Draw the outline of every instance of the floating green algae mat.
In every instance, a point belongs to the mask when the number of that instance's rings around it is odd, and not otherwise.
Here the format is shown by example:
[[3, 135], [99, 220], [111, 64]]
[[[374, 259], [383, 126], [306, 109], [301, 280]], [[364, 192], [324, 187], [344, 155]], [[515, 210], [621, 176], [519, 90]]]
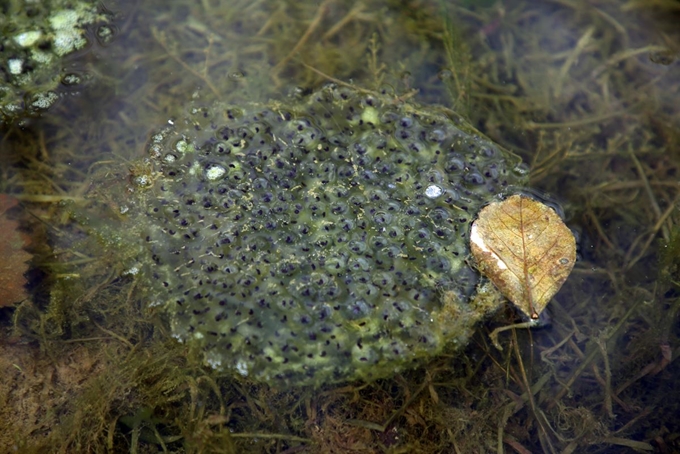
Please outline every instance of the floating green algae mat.
[[188, 117], [152, 136], [148, 161], [135, 167], [131, 179], [132, 198], [126, 192], [114, 205], [123, 219], [111, 244], [118, 251], [126, 244], [128, 273], [138, 276], [150, 307], [162, 306], [169, 316], [174, 338], [201, 348], [208, 365], [276, 385], [319, 385], [352, 379], [370, 380], [394, 374], [442, 351], [446, 345], [465, 346], [477, 321], [499, 306], [489, 298], [470, 299], [476, 291], [477, 273], [467, 264], [469, 227], [479, 209], [514, 185], [522, 184], [525, 174], [517, 157], [505, 152], [446, 109], [422, 106], [380, 94], [329, 86], [309, 96], [265, 106], [193, 106]]
[[66, 58], [85, 50], [96, 42], [107, 45], [115, 36], [115, 29], [111, 24], [112, 15], [95, 2], [54, 0], [37, 2], [24, 0], [7, 0], [0, 2], [0, 78], [0, 124], [11, 122], [26, 116], [35, 115], [48, 109], [59, 99], [63, 92], [83, 84], [90, 76], [74, 69], [73, 61], [67, 62]]

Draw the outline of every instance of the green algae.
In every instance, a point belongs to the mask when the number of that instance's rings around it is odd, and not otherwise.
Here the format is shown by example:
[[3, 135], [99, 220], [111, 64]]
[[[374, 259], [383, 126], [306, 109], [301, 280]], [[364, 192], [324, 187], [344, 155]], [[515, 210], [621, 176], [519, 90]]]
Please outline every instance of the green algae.
[[53, 0], [47, 2], [11, 1], [0, 2], [0, 72], [3, 77], [0, 83], [0, 120], [4, 123], [9, 123], [28, 116], [34, 116], [52, 107], [67, 89], [72, 90], [85, 84], [92, 76], [77, 70], [72, 61], [67, 62], [65, 58], [89, 47], [98, 39], [103, 44], [108, 44], [113, 39], [112, 15], [102, 10], [96, 2], [77, 2]]

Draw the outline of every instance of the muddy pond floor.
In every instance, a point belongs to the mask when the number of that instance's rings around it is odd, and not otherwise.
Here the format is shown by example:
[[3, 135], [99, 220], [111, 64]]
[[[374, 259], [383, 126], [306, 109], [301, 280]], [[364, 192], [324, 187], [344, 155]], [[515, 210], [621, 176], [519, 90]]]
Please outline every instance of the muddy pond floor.
[[[680, 46], [680, 4], [676, 1], [596, 0], [405, 2], [386, 0], [302, 2], [258, 1], [205, 2], [118, 2], [107, 6], [118, 18], [115, 40], [66, 62], [69, 69], [93, 75], [92, 82], [76, 93], [69, 93], [41, 116], [0, 128], [0, 202], [0, 235], [16, 240], [0, 244], [8, 295], [0, 303], [0, 451], [28, 453], [442, 453], [561, 453], [680, 452], [680, 339]], [[521, 157], [529, 172], [529, 190], [562, 205], [567, 225], [577, 234], [579, 260], [569, 278], [548, 307], [550, 326], [501, 333], [502, 352], [490, 343], [489, 332], [520, 319], [509, 305], [484, 322], [463, 352], [439, 354], [421, 367], [370, 383], [355, 382], [283, 391], [234, 375], [220, 374], [203, 365], [200, 353], [174, 341], [160, 314], [146, 307], [137, 279], [121, 270], [119, 262], [64, 214], [65, 207], [84, 202], [91, 190], [112, 175], [139, 174], [151, 135], [179, 115], [194, 97], [234, 103], [281, 101], [295, 91], [308, 92], [330, 82], [448, 108], [465, 117], [488, 138]]]

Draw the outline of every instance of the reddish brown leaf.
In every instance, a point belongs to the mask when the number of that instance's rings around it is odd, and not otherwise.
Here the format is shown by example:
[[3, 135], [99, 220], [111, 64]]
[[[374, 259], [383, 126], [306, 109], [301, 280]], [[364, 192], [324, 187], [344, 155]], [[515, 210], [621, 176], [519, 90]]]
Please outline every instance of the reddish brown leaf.
[[4, 194], [0, 194], [0, 307], [7, 306], [28, 298], [25, 289], [26, 280], [23, 275], [28, 269], [27, 261], [32, 257], [22, 248], [27, 244], [22, 235], [18, 230], [18, 223], [7, 218], [6, 212], [17, 204], [17, 200]]
[[573, 235], [553, 209], [533, 199], [519, 195], [514, 195], [501, 202], [491, 204], [480, 211], [478, 218], [472, 225], [470, 238], [472, 254], [477, 262], [481, 272], [487, 276], [502, 293], [529, 317], [536, 319], [570, 274], [576, 259], [575, 239]]

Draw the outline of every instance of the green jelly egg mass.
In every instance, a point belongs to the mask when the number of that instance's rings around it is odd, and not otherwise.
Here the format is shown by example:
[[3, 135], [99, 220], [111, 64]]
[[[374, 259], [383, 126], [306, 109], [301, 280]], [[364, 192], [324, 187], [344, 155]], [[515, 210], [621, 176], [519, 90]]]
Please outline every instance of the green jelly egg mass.
[[174, 337], [202, 349], [208, 365], [276, 385], [317, 385], [353, 379], [370, 380], [394, 374], [442, 351], [445, 346], [463, 346], [488, 307], [474, 302], [477, 274], [467, 265], [469, 227], [479, 209], [508, 187], [524, 182], [518, 158], [504, 151], [447, 110], [400, 101], [391, 97], [328, 86], [309, 96], [282, 103], [241, 108], [193, 108], [189, 117], [154, 135], [148, 148], [154, 171], [134, 178], [145, 205], [137, 224], [148, 258], [140, 261], [139, 272], [149, 288], [151, 305], [163, 305], [169, 317]]

